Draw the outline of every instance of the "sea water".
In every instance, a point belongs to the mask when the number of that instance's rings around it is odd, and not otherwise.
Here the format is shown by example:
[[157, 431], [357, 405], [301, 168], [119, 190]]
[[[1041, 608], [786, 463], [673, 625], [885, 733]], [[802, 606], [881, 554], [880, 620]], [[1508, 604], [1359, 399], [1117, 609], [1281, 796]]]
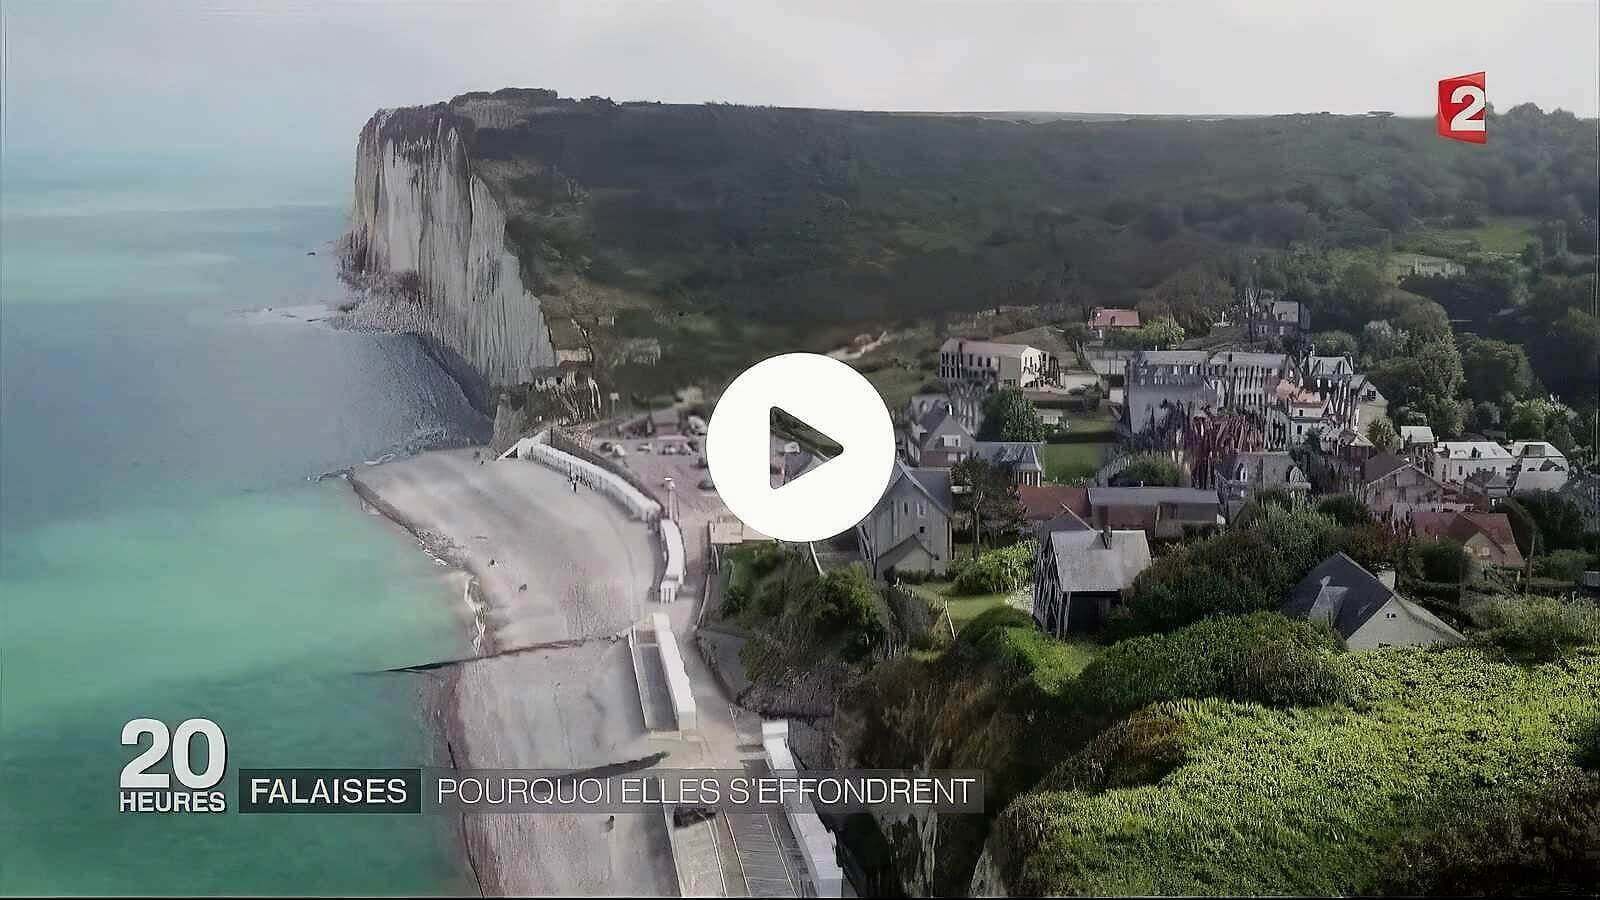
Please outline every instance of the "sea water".
[[421, 675], [385, 673], [385, 669], [459, 656], [466, 646], [448, 576], [400, 530], [364, 510], [343, 480], [314, 476], [427, 445], [481, 436], [485, 423], [410, 337], [334, 331], [281, 311], [339, 299], [330, 243], [344, 227], [346, 186], [331, 181], [321, 203], [281, 205], [272, 197], [236, 197], [172, 169], [161, 179], [131, 177], [149, 168], [129, 165], [38, 178], [11, 168], [0, 186], [0, 683], [0, 893], [454, 893], [468, 890], [446, 820], [425, 816], [133, 815], [117, 812], [118, 774], [138, 749], [120, 745], [122, 725], [133, 717], [214, 719], [227, 737], [229, 795], [240, 767], [410, 767], [428, 762], [435, 740], [418, 700]]

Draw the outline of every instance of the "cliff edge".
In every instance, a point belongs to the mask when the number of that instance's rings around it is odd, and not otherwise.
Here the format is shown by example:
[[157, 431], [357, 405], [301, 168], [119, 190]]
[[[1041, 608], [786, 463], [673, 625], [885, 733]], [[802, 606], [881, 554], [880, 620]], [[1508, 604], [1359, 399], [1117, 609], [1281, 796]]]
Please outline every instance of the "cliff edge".
[[343, 243], [343, 269], [351, 279], [372, 289], [374, 300], [384, 306], [378, 315], [393, 327], [433, 337], [468, 361], [492, 385], [531, 383], [537, 371], [557, 364], [540, 299], [524, 283], [517, 257], [506, 244], [506, 215], [501, 201], [475, 170], [472, 149], [476, 122], [447, 105], [379, 111], [362, 129], [357, 147], [354, 200], [350, 229]]

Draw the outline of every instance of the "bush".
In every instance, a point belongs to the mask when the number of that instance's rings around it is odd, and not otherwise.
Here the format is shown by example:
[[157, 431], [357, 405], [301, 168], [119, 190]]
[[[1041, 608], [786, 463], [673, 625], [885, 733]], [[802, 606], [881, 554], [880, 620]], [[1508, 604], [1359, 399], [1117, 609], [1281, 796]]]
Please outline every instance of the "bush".
[[1462, 544], [1447, 538], [1414, 541], [1411, 550], [1420, 576], [1427, 581], [1446, 583], [1458, 583], [1466, 580], [1470, 572], [1470, 560]]
[[726, 617], [734, 617], [738, 615], [748, 606], [750, 598], [750, 592], [747, 586], [743, 584], [730, 584], [725, 591], [720, 610], [722, 615]]
[[1215, 614], [1239, 614], [1278, 608], [1289, 589], [1325, 558], [1340, 549], [1369, 569], [1388, 557], [1388, 542], [1374, 525], [1340, 528], [1333, 519], [1303, 504], [1292, 507], [1249, 504], [1235, 526], [1223, 532], [1185, 543], [1161, 557], [1136, 579], [1124, 613], [1115, 620], [1114, 631], [1121, 636], [1166, 631]]
[[1130, 485], [1161, 486], [1183, 486], [1184, 480], [1181, 469], [1171, 458], [1155, 453], [1141, 453], [1114, 477], [1117, 484]]
[[1442, 825], [1402, 837], [1390, 850], [1380, 893], [1391, 895], [1523, 896], [1591, 896], [1600, 880], [1600, 778], [1588, 774], [1564, 773], [1530, 796], [1507, 796], [1506, 792], [1487, 792], [1457, 801]]
[[1534, 558], [1533, 572], [1536, 577], [1561, 581], [1570, 584], [1575, 583], [1591, 563], [1591, 556], [1587, 551], [1575, 549], [1564, 549], [1554, 551]]
[[1501, 597], [1487, 601], [1472, 611], [1481, 629], [1475, 636], [1479, 641], [1495, 646], [1514, 659], [1529, 661], [1551, 660], [1576, 647], [1600, 643], [1600, 609], [1585, 601], [1566, 602], [1550, 597], [1530, 597], [1519, 599]]
[[1010, 592], [1019, 589], [1031, 579], [1035, 543], [1030, 540], [1012, 546], [983, 552], [977, 558], [957, 567], [952, 586], [953, 592], [962, 595], [969, 595]]
[[878, 616], [876, 590], [864, 569], [857, 564], [846, 568], [831, 570], [822, 577], [813, 616], [818, 629], [825, 633], [847, 633], [859, 636], [861, 647], [869, 647], [879, 642], [883, 634], [883, 625]]
[[1320, 705], [1344, 700], [1348, 693], [1335, 660], [1340, 644], [1328, 629], [1268, 611], [1247, 615], [1208, 619], [1170, 633], [1127, 639], [1109, 648], [1082, 672], [1074, 689], [1074, 698], [1085, 707], [1109, 714], [1121, 714], [1159, 701], [1189, 698], [1218, 697], [1277, 706]]
[[1316, 505], [1317, 511], [1328, 516], [1341, 526], [1357, 526], [1373, 523], [1373, 517], [1365, 505], [1355, 496], [1348, 494], [1336, 494], [1321, 499]]

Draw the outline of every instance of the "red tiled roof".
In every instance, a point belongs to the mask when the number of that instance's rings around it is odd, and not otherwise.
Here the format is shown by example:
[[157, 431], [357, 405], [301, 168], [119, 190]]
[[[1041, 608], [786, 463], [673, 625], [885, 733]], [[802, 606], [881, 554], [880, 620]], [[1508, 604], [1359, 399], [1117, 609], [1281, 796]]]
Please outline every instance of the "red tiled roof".
[[1024, 509], [1027, 520], [1034, 522], [1048, 521], [1061, 513], [1064, 506], [1082, 518], [1088, 519], [1092, 515], [1087, 488], [1059, 485], [1020, 485], [1018, 489], [1019, 499]]
[[1093, 328], [1118, 327], [1139, 327], [1141, 323], [1139, 313], [1132, 309], [1098, 308], [1093, 311], [1088, 327]]
[[1419, 511], [1411, 512], [1412, 529], [1419, 535], [1431, 538], [1448, 538], [1462, 543], [1478, 534], [1483, 534], [1500, 547], [1504, 553], [1520, 561], [1521, 557], [1508, 516], [1502, 513], [1442, 511]]

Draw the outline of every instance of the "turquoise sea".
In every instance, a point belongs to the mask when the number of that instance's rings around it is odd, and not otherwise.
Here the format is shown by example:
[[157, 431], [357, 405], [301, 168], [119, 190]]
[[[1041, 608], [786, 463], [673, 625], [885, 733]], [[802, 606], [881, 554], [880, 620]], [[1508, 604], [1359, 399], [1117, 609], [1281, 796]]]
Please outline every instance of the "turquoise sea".
[[[469, 890], [441, 819], [415, 816], [242, 816], [234, 812], [234, 771], [241, 767], [413, 766], [429, 762], [433, 738], [419, 710], [417, 676], [381, 674], [383, 669], [460, 655], [465, 646], [445, 574], [397, 528], [364, 512], [343, 481], [307, 478], [392, 453], [481, 435], [486, 423], [410, 337], [337, 332], [253, 312], [338, 298], [331, 244], [345, 226], [347, 159], [240, 189], [239, 173], [208, 168], [203, 159], [55, 161], [37, 170], [5, 158], [0, 227], [0, 893], [438, 894]], [[123, 815], [117, 811], [118, 774], [136, 750], [120, 745], [121, 726], [135, 717], [214, 719], [227, 735], [229, 813], [210, 816]]]

